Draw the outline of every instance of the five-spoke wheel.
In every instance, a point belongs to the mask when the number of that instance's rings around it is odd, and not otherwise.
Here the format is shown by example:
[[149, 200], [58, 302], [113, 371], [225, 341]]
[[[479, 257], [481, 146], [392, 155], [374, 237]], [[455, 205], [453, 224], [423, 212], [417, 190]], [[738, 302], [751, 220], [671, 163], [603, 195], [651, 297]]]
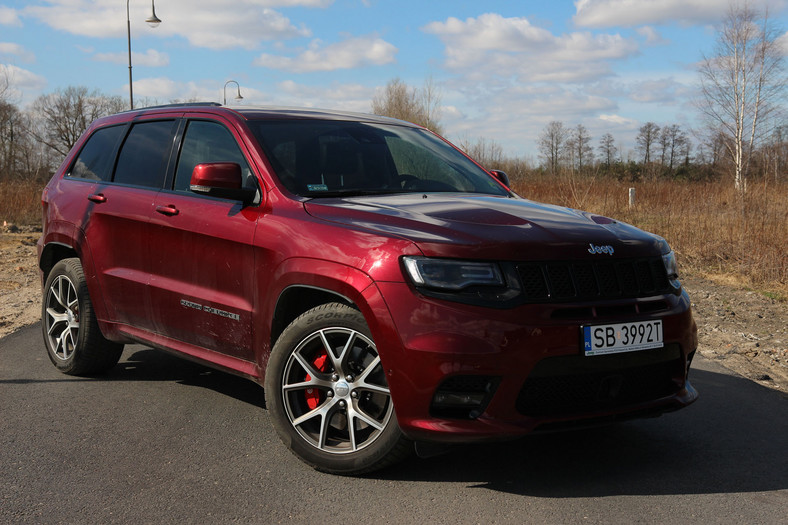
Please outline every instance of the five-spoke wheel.
[[79, 330], [79, 301], [74, 283], [65, 275], [57, 275], [47, 289], [46, 294], [43, 315], [44, 328], [48, 344], [54, 357], [65, 362], [71, 358], [76, 347]]
[[83, 375], [103, 372], [114, 366], [121, 356], [123, 345], [108, 341], [100, 331], [90, 299], [80, 259], [70, 258], [59, 261], [50, 271], [44, 289], [42, 309], [42, 329], [50, 360], [62, 372], [73, 375]]
[[312, 309], [294, 321], [282, 334], [274, 347], [266, 375], [266, 400], [276, 428], [285, 443], [303, 460], [321, 470], [341, 474], [357, 474], [381, 468], [406, 456], [413, 446], [400, 432], [380, 356], [360, 312], [348, 306], [334, 303]]

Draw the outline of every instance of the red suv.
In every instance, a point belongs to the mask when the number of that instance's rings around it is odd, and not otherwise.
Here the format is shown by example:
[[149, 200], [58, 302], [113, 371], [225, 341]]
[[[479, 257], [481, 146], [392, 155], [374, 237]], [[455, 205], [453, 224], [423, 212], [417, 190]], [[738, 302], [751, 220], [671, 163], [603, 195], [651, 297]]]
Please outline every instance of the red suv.
[[457, 442], [513, 438], [530, 432], [662, 413], [689, 405], [698, 396], [686, 377], [698, 341], [689, 301], [678, 280], [674, 254], [664, 239], [603, 216], [526, 200], [509, 191], [505, 173], [487, 171], [437, 135], [417, 126], [383, 117], [302, 109], [231, 108], [205, 104], [148, 108], [99, 119], [83, 134], [43, 193], [44, 229], [38, 247], [43, 283], [43, 336], [54, 366], [69, 374], [96, 374], [116, 365], [125, 343], [137, 343], [173, 352], [263, 384], [270, 417], [283, 442], [305, 462], [323, 471], [352, 475], [384, 467], [412, 452], [414, 443]]

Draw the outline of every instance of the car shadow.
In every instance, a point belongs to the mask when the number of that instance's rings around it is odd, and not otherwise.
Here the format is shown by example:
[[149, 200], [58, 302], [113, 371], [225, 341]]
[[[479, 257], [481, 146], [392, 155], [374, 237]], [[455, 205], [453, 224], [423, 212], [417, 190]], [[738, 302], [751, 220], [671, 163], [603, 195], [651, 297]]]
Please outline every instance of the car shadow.
[[121, 362], [100, 378], [113, 381], [164, 381], [175, 382], [182, 385], [205, 388], [260, 408], [265, 408], [264, 392], [261, 386], [253, 381], [208, 367], [165, 352], [135, 345], [125, 350]]
[[620, 495], [667, 495], [754, 492], [788, 489], [788, 455], [784, 449], [788, 440], [788, 397], [742, 378], [712, 371], [692, 370], [691, 380], [702, 396], [695, 404], [683, 410], [654, 419], [638, 420], [597, 428], [549, 434], [535, 434], [512, 442], [457, 447], [442, 456], [397, 466], [384, 472], [381, 477], [392, 480], [447, 481], [470, 483], [470, 487], [514, 494], [552, 498], [598, 497]]
[[[368, 476], [375, 480], [465, 483], [472, 488], [530, 496], [554, 498], [597, 497], [620, 495], [665, 495], [754, 492], [788, 489], [788, 454], [784, 451], [788, 438], [788, 397], [743, 378], [719, 371], [713, 363], [706, 361], [702, 369], [691, 370], [691, 380], [702, 396], [695, 404], [683, 410], [653, 419], [638, 420], [602, 427], [556, 433], [534, 434], [518, 440], [499, 443], [454, 446], [444, 454], [426, 459], [415, 458]], [[155, 350], [137, 346], [128, 348], [123, 360], [103, 378], [112, 381], [170, 381], [185, 385], [208, 389], [260, 408], [265, 408], [263, 389], [254, 382]]]

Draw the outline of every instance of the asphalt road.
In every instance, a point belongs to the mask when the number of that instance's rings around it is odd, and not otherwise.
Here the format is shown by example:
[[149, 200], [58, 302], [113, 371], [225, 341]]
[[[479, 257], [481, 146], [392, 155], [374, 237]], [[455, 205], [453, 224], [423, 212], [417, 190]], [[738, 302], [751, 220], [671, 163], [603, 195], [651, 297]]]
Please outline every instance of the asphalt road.
[[344, 478], [318, 473], [305, 466], [280, 444], [270, 424], [259, 385], [142, 347], [127, 347], [120, 364], [102, 379], [62, 376], [47, 360], [38, 324], [0, 340], [0, 523], [395, 523], [402, 525], [412, 523], [788, 523], [788, 398], [728, 372], [711, 362], [698, 359], [690, 375], [702, 398], [688, 409], [659, 418], [570, 433], [530, 436], [517, 442], [459, 447], [446, 454], [424, 460], [419, 458], [363, 478]]

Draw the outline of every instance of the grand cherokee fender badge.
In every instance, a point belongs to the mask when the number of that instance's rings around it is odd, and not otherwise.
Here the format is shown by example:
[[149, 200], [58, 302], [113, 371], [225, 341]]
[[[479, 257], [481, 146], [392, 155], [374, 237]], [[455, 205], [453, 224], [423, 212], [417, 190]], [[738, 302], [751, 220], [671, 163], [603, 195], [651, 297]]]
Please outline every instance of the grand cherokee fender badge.
[[185, 299], [181, 299], [180, 302], [181, 306], [205, 312], [236, 321], [240, 321], [240, 316], [237, 314], [218, 309], [213, 307], [192, 302]]
[[614, 249], [611, 245], [597, 246], [590, 242], [588, 252], [592, 254], [602, 254], [606, 253], [612, 256], [614, 253]]

